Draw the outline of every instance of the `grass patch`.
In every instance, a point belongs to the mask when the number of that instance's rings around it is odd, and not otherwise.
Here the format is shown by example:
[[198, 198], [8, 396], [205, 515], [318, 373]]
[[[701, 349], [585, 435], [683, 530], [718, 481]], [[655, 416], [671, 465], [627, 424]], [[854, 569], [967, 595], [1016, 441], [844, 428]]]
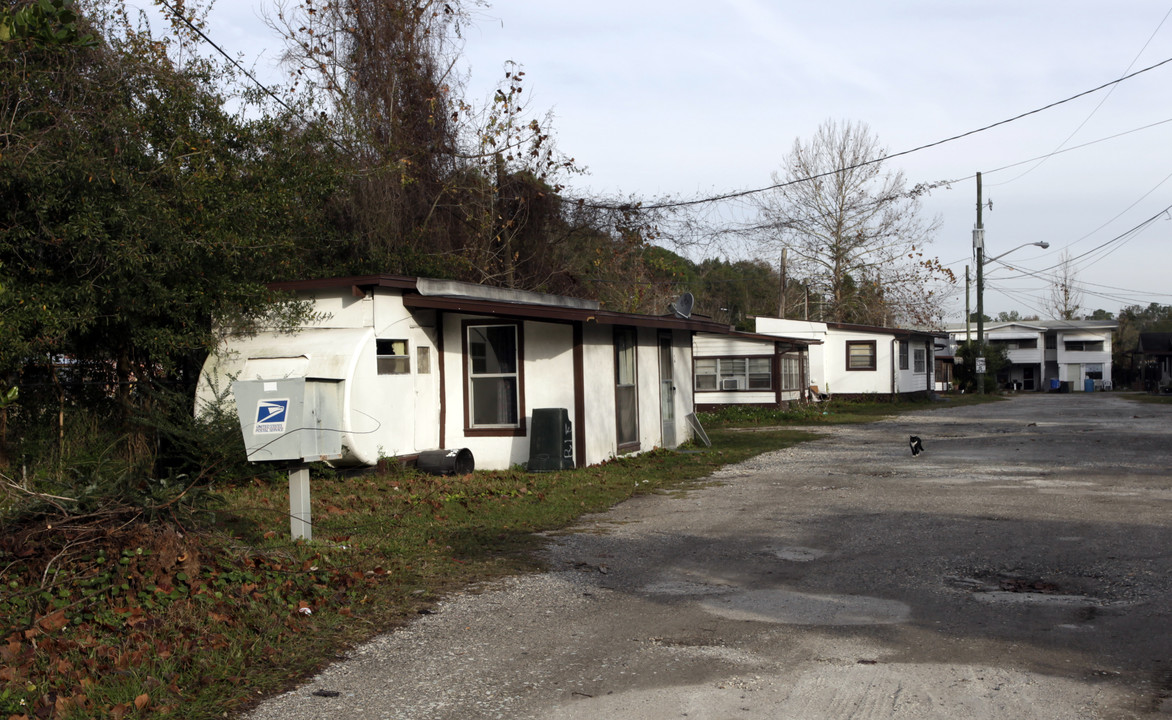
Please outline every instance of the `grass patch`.
[[1120, 396], [1136, 402], [1152, 404], [1172, 404], [1172, 394], [1168, 394], [1132, 393], [1122, 393]]
[[315, 469], [312, 473], [314, 542], [289, 541], [287, 484], [263, 478], [218, 492], [219, 505], [202, 516], [199, 529], [126, 522], [114, 527], [76, 520], [64, 527], [43, 519], [5, 528], [0, 548], [0, 718], [217, 718], [242, 712], [263, 696], [283, 689], [330, 662], [358, 642], [403, 623], [453, 588], [535, 568], [536, 532], [564, 528], [585, 513], [601, 511], [637, 494], [685, 489], [723, 465], [811, 438], [800, 429], [741, 433], [712, 430], [713, 447], [651, 452], [573, 471], [533, 474], [518, 471], [478, 472], [466, 477], [434, 477], [396, 469], [385, 473], [350, 474]]
[[834, 398], [824, 403], [797, 405], [787, 410], [764, 407], [746, 406], [727, 406], [715, 412], [698, 413], [698, 419], [705, 428], [766, 427], [804, 426], [869, 422], [876, 419], [911, 411], [933, 410], [1002, 401], [1002, 397], [995, 395], [985, 395], [949, 393], [938, 395], [938, 399], [865, 400]]

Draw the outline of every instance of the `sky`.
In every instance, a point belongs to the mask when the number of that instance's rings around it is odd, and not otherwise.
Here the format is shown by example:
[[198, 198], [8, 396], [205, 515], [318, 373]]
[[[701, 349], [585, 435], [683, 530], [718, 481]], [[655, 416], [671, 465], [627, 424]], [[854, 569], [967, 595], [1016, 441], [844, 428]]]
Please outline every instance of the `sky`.
[[[971, 237], [976, 218], [976, 172], [982, 173], [986, 257], [985, 312], [1049, 316], [1050, 281], [1064, 251], [1069, 253], [1085, 311], [1172, 302], [1172, 61], [1085, 97], [1071, 98], [1172, 58], [1172, 0], [1056, 1], [825, 0], [804, 3], [761, 0], [596, 0], [586, 3], [499, 0], [474, 8], [472, 24], [464, 32], [463, 61], [467, 100], [485, 103], [511, 61], [524, 69], [529, 106], [539, 116], [551, 111], [558, 147], [589, 172], [570, 181], [567, 194], [690, 200], [767, 187], [796, 141], [810, 138], [825, 120], [865, 122], [889, 154], [886, 170], [903, 172], [910, 184], [952, 181], [923, 200], [922, 215], [940, 226], [927, 252], [952, 269], [960, 280], [947, 299], [948, 319], [963, 320], [965, 265], [975, 273]], [[281, 40], [261, 20], [266, 4], [257, 0], [220, 0], [209, 16], [208, 35], [267, 82], [280, 79]], [[743, 201], [699, 206], [708, 221], [744, 219], [749, 204]], [[735, 260], [751, 250], [728, 247], [723, 254]], [[1047, 251], [1028, 244], [1049, 242]]]

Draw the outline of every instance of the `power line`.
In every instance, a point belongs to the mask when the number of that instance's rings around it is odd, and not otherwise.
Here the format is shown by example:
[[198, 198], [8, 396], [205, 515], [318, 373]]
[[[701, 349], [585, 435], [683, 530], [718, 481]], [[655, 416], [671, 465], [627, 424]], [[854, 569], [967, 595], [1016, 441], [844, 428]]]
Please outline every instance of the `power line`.
[[[1113, 86], [1110, 90], [1090, 112], [1087, 116], [1070, 134], [1067, 138], [1060, 143], [1054, 151], [1038, 159], [1037, 165], [1004, 182], [998, 183], [994, 186], [1005, 185], [1016, 181], [1041, 166], [1045, 161], [1061, 152], [1063, 147], [1083, 128], [1112, 95], [1117, 86]], [[1124, 71], [1124, 74], [1128, 73], [1146, 49], [1172, 13], [1171, 8], [1163, 18]]]
[[[290, 113], [301, 120], [307, 126], [311, 126], [313, 123], [264, 84], [225, 51], [198, 27], [182, 14], [166, 0], [157, 0], [160, 4], [189, 29], [195, 33], [218, 53], [230, 62], [262, 91]], [[327, 135], [327, 139], [339, 150], [345, 151], [346, 149], [338, 139]]]
[[[1115, 139], [1172, 122], [1172, 118], [1169, 118], [1136, 128], [1067, 148], [1056, 150], [1046, 154], [1000, 167], [992, 170], [984, 171], [984, 174], [991, 174], [1009, 169], [1040, 160], [1044, 160], [1054, 156], [1081, 149], [1100, 143]], [[1002, 183], [997, 183], [995, 187], [1006, 184], [1013, 180]]]
[[[797, 184], [827, 177], [908, 155], [982, 133], [1068, 103], [1107, 88], [1111, 87], [1172, 62], [1172, 57], [1164, 60], [1101, 85], [1066, 98], [988, 125], [940, 140], [864, 162], [822, 173], [760, 188], [729, 193], [692, 200], [639, 205], [640, 209], [655, 210], [681, 208], [746, 197]], [[583, 203], [578, 204], [595, 209], [623, 209], [630, 206]], [[951, 180], [944, 184], [960, 181]]]
[[308, 124], [307, 120], [299, 112], [289, 105], [281, 98], [262, 83], [258, 79], [205, 34], [200, 28], [195, 25], [185, 16], [165, 0], [158, 0], [159, 4], [168, 10], [171, 14], [238, 69], [260, 89], [287, 110], [295, 115]]

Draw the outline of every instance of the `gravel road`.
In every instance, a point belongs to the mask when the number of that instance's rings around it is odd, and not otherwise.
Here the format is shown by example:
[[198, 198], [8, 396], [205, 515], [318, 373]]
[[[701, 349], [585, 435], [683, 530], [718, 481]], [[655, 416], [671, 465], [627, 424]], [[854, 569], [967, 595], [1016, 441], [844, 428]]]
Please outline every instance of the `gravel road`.
[[[513, 578], [451, 596], [406, 628], [378, 637], [292, 692], [268, 700], [251, 714], [251, 720], [354, 719], [587, 719], [946, 718], [950, 719], [1172, 717], [1172, 406], [1139, 404], [1117, 394], [1022, 395], [1001, 403], [916, 413], [866, 425], [827, 427], [824, 438], [724, 468], [697, 490], [633, 499], [548, 539], [549, 572]], [[921, 436], [926, 452], [912, 458], [908, 436]]]

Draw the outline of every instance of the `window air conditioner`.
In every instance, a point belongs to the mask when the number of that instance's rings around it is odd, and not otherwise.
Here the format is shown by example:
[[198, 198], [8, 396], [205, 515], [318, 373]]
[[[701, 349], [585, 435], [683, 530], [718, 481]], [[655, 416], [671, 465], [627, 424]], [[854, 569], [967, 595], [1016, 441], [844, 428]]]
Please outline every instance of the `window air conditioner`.
[[741, 389], [741, 378], [724, 378], [721, 382], [721, 390], [737, 390]]

